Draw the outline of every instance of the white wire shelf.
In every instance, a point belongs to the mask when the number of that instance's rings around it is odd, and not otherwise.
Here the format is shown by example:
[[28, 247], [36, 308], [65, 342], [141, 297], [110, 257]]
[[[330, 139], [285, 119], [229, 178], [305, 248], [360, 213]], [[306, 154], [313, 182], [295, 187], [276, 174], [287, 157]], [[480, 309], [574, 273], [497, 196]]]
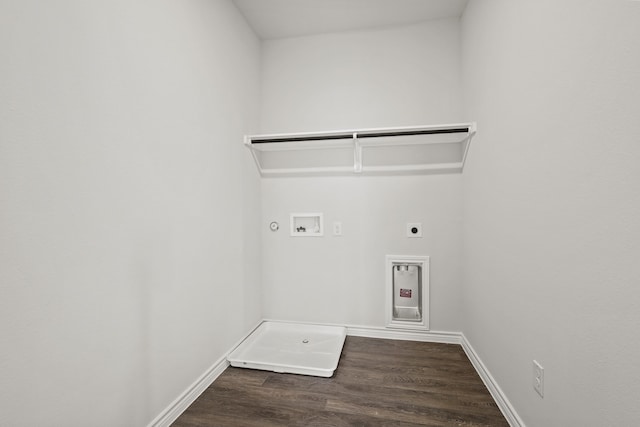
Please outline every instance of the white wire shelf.
[[317, 132], [252, 135], [245, 136], [245, 145], [250, 149], [262, 177], [345, 175], [361, 174], [366, 175], [400, 175], [458, 173], [462, 172], [471, 140], [476, 132], [476, 123], [382, 128]]

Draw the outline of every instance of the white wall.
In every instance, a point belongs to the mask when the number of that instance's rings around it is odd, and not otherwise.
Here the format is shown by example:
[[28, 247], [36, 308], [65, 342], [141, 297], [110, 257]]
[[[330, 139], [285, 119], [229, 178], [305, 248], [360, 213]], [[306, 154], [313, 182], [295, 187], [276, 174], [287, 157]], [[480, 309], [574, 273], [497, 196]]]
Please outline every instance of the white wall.
[[[263, 290], [264, 314], [269, 318], [379, 326], [385, 325], [385, 254], [431, 256], [431, 330], [460, 331], [461, 241], [461, 175], [414, 177], [332, 177], [262, 179]], [[459, 55], [459, 24], [457, 20], [440, 20], [405, 27], [264, 41], [263, 56], [261, 130], [266, 133], [460, 122], [461, 113]], [[293, 212], [324, 212], [327, 232], [323, 238], [293, 238], [288, 235], [289, 215]], [[405, 233], [406, 222], [423, 222], [425, 238], [409, 240]], [[330, 235], [333, 221], [343, 222], [343, 237]], [[282, 229], [274, 234], [267, 225], [274, 220], [280, 223]]]
[[256, 130], [260, 44], [230, 1], [91, 2], [64, 0], [53, 2], [0, 1], [0, 385], [0, 425], [15, 426], [130, 426], [147, 424], [196, 379], [261, 317], [259, 292], [259, 185], [255, 170], [241, 143], [242, 134]]
[[260, 122], [262, 132], [288, 132], [449, 123], [459, 121], [461, 116], [459, 23], [457, 19], [443, 19], [415, 25], [376, 30], [329, 34], [304, 37], [268, 40], [263, 43], [262, 93]]
[[[640, 419], [640, 367], [638, 363], [640, 315], [640, 220], [640, 147], [637, 128], [640, 109], [640, 2], [627, 1], [514, 2], [503, 0], [470, 1], [463, 20], [463, 66], [466, 119], [478, 121], [478, 134], [472, 146], [464, 174], [464, 310], [466, 317], [463, 330], [527, 426], [590, 426], [637, 425]], [[545, 368], [545, 399], [539, 398], [532, 387], [532, 359], [538, 360]]]
[[[385, 326], [385, 255], [429, 255], [431, 266], [431, 330], [459, 331], [461, 326], [460, 314], [461, 202], [459, 176], [430, 176], [426, 177], [330, 178], [264, 179], [263, 184], [263, 283], [264, 313], [267, 318], [372, 326]], [[290, 212], [324, 212], [325, 237], [289, 237], [289, 216]], [[406, 222], [422, 222], [423, 239], [406, 238]], [[342, 223], [342, 236], [332, 236], [332, 225], [335, 220]], [[267, 229], [270, 221], [278, 221], [282, 227], [277, 233]]]

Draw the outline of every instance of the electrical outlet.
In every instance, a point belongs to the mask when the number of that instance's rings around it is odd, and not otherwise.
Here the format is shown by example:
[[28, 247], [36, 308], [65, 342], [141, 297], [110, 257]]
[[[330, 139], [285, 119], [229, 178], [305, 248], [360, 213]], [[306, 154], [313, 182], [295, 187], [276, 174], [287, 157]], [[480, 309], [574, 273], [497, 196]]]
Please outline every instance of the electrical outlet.
[[422, 227], [421, 223], [407, 223], [407, 226], [406, 231], [407, 237], [417, 238], [421, 238], [422, 236]]
[[533, 360], [533, 387], [538, 394], [543, 398], [544, 390], [544, 368], [535, 360]]
[[336, 236], [342, 236], [342, 226], [341, 222], [333, 222], [333, 235]]

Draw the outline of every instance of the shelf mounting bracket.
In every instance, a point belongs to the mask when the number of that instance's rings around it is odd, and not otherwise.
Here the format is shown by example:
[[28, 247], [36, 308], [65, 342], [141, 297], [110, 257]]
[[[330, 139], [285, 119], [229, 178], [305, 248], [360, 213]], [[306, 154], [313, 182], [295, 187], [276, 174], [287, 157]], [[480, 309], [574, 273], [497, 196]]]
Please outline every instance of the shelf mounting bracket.
[[357, 132], [353, 132], [354, 154], [354, 172], [357, 173], [361, 173], [362, 171], [362, 148], [359, 142]]

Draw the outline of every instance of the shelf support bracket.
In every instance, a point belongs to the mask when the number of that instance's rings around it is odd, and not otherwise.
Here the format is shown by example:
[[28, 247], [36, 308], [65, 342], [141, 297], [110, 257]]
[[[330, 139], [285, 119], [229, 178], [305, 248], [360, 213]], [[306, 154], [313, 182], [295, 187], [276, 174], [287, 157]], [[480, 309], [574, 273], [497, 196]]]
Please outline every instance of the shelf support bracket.
[[354, 154], [354, 172], [357, 173], [361, 173], [362, 171], [362, 148], [360, 144], [358, 139], [357, 132], [353, 132]]

